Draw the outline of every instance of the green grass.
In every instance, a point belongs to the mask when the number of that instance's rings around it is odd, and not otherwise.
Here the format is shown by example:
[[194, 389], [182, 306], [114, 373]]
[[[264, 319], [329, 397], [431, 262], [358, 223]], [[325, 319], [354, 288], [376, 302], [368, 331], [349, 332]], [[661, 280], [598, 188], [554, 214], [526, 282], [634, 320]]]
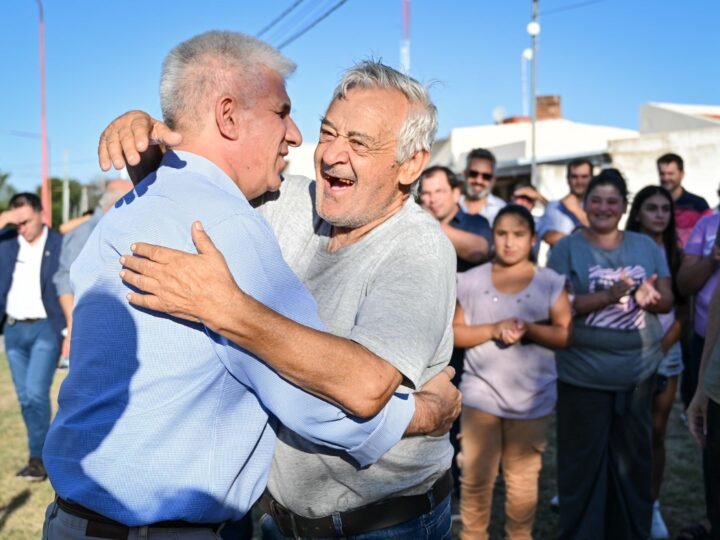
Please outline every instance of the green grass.
[[[0, 353], [0, 538], [4, 539], [33, 540], [41, 537], [45, 509], [53, 499], [54, 493], [49, 482], [38, 482], [32, 483], [16, 478], [15, 473], [26, 464], [28, 458], [26, 433], [6, 360], [4, 354]], [[66, 372], [57, 370], [52, 389], [53, 403], [56, 403], [57, 392]]]
[[[15, 472], [24, 465], [27, 459], [26, 435], [8, 368], [4, 355], [0, 354], [0, 458], [0, 539], [36, 539], [41, 537], [45, 509], [54, 496], [50, 482], [28, 483], [15, 477]], [[669, 425], [667, 443], [667, 467], [661, 500], [666, 521], [673, 537], [679, 529], [700, 519], [703, 515], [704, 499], [701, 478], [700, 453], [680, 421], [681, 404], [676, 403]], [[536, 522], [536, 539], [551, 539], [556, 537], [557, 516], [550, 509], [549, 500], [555, 493], [555, 455], [551, 425], [548, 448], [544, 457], [544, 468], [541, 474], [540, 488], [541, 492]], [[492, 538], [502, 538], [502, 490], [500, 485], [495, 496], [492, 529]], [[52, 392], [54, 403], [65, 372], [57, 371]]]

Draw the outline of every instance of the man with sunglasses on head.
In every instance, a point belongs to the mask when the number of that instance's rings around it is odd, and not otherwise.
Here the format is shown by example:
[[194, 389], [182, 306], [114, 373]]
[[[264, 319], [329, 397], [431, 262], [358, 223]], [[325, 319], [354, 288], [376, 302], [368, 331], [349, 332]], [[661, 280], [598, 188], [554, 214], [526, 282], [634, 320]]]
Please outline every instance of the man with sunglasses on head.
[[477, 148], [470, 151], [467, 157], [467, 164], [464, 173], [465, 180], [464, 189], [464, 194], [459, 203], [461, 208], [468, 214], [478, 214], [486, 218], [491, 226], [498, 211], [505, 206], [506, 202], [492, 193], [496, 181], [495, 176], [496, 159], [493, 153], [483, 148]]

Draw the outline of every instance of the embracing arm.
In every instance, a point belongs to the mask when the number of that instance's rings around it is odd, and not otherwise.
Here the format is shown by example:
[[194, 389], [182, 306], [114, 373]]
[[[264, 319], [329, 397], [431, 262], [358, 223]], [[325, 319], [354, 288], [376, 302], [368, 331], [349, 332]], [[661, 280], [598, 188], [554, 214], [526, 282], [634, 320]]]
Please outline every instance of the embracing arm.
[[263, 359], [290, 381], [311, 392], [339, 405], [358, 416], [363, 417], [373, 416], [382, 409], [403, 380], [401, 373], [393, 366], [358, 343], [301, 325], [277, 313], [246, 294], [236, 286], [223, 291], [220, 284], [212, 283], [205, 288], [218, 288], [210, 294], [227, 299], [222, 311], [210, 310], [201, 316], [202, 322], [211, 329]]
[[198, 251], [197, 255], [140, 243], [133, 245], [133, 252], [141, 257], [125, 256], [120, 260], [125, 267], [122, 274], [123, 280], [146, 293], [130, 293], [129, 300], [136, 305], [189, 320], [200, 321], [213, 331], [262, 358], [285, 378], [309, 392], [336, 404], [355, 415], [363, 417], [371, 416], [381, 410], [403, 380], [401, 373], [391, 364], [355, 342], [307, 327], [288, 319], [252, 298], [238, 287], [223, 256], [197, 222], [192, 228], [192, 236]]

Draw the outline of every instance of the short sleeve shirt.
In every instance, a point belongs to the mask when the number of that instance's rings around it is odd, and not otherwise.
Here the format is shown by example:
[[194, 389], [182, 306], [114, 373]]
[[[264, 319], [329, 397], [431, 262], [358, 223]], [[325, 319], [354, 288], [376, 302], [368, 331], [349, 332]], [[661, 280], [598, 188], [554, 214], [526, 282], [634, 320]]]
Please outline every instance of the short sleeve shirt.
[[701, 218], [711, 212], [707, 202], [704, 198], [684, 190], [682, 194], [674, 203], [675, 209], [675, 217], [677, 234], [682, 246], [685, 247], [692, 230]]
[[[701, 257], [710, 255], [716, 240], [717, 232], [720, 225], [720, 214], [714, 213], [700, 219], [692, 231], [685, 248], [685, 253]], [[717, 268], [696, 295], [694, 325], [695, 332], [702, 336], [706, 335], [707, 318], [709, 305], [720, 274], [720, 268]]]
[[[654, 373], [662, 357], [660, 346], [663, 332], [657, 316], [640, 308], [630, 293], [617, 303], [587, 314], [574, 316], [573, 344], [568, 348], [557, 352], [558, 377], [561, 381], [578, 386], [613, 391], [626, 389]], [[610, 250], [598, 248], [589, 242], [580, 231], [560, 240], [554, 247], [547, 266], [566, 276], [571, 294], [586, 294], [606, 290], [623, 275], [631, 277], [635, 283], [633, 290], [654, 274], [661, 278], [669, 277], [669, 269], [657, 245], [646, 235], [626, 231], [620, 246]]]
[[[451, 227], [478, 235], [484, 237], [490, 246], [492, 243], [492, 232], [488, 220], [484, 217], [480, 215], [474, 215], [466, 213], [462, 208], [458, 207], [457, 213], [448, 223]], [[458, 256], [457, 259], [457, 272], [464, 272], [480, 263], [473, 263], [465, 260]]]
[[[466, 350], [463, 375], [460, 387], [465, 405], [503, 418], [516, 419], [538, 418], [552, 413], [556, 399], [556, 380], [555, 355], [553, 351], [530, 341], [525, 341], [509, 346], [492, 340]], [[471, 325], [488, 324], [515, 317], [534, 323], [547, 321], [550, 317], [550, 310], [564, 289], [565, 279], [554, 271], [546, 268], [537, 268], [534, 277], [526, 288], [516, 294], [506, 294], [497, 290], [492, 283], [492, 263], [487, 263], [458, 275], [458, 301], [463, 309], [466, 323]]]

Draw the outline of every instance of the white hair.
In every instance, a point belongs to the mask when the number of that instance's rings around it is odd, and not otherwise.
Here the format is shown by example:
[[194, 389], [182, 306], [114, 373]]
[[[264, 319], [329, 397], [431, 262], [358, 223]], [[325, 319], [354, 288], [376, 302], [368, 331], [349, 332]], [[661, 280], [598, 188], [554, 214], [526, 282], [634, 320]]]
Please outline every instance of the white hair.
[[422, 150], [430, 151], [432, 146], [437, 129], [437, 109], [430, 99], [427, 89], [414, 79], [378, 61], [366, 60], [346, 71], [334, 92], [333, 99], [346, 98], [349, 91], [354, 88], [372, 89], [377, 88], [399, 90], [410, 102], [411, 108], [399, 132], [396, 153], [396, 161], [401, 164], [409, 159], [418, 152]]
[[253, 90], [257, 91], [263, 66], [285, 78], [294, 72], [296, 65], [271, 46], [253, 37], [241, 33], [228, 31], [209, 31], [181, 43], [171, 50], [163, 62], [160, 84], [160, 102], [165, 123], [173, 129], [179, 124], [188, 125], [198, 124], [211, 102], [210, 98], [226, 93], [237, 97], [237, 78], [242, 77], [243, 98], [252, 101]]

